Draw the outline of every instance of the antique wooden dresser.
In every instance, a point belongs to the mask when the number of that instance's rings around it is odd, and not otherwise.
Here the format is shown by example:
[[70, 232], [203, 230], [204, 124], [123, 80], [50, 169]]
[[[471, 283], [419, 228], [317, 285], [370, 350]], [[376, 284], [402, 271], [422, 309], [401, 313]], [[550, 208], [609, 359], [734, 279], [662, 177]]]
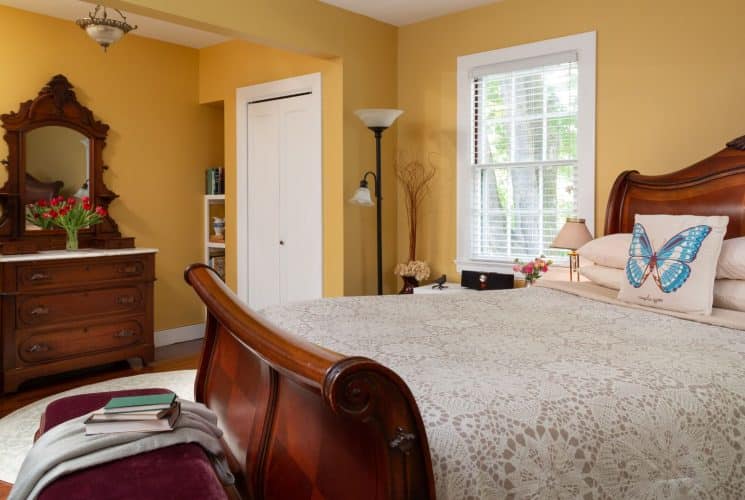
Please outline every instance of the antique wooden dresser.
[[155, 249], [133, 249], [115, 250], [84, 249], [75, 252], [55, 251], [24, 255], [0, 256], [1, 283], [0, 290], [0, 313], [2, 333], [2, 392], [15, 391], [20, 383], [29, 379], [84, 367], [135, 357], [149, 363], [153, 358], [153, 294]]
[[153, 287], [156, 249], [135, 249], [134, 237], [123, 237], [109, 209], [118, 196], [104, 183], [105, 164], [103, 155], [110, 126], [95, 118], [92, 111], [79, 102], [71, 84], [64, 75], [54, 75], [34, 99], [22, 102], [17, 110], [0, 115], [8, 156], [0, 161], [0, 178], [8, 174], [0, 189], [0, 385], [0, 392], [16, 391], [22, 382], [33, 378], [134, 357], [147, 362], [153, 360]]

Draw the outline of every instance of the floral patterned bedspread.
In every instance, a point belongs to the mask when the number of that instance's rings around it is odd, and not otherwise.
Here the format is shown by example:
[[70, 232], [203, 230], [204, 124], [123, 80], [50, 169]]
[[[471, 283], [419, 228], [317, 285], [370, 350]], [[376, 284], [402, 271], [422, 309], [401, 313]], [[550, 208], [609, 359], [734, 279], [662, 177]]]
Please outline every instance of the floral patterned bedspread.
[[422, 413], [430, 445], [438, 499], [484, 498], [745, 498], [745, 331], [707, 325], [651, 312], [604, 303], [545, 288], [458, 294], [338, 298], [271, 308], [263, 312], [274, 323], [310, 341], [344, 354], [368, 356], [394, 369], [409, 385]]

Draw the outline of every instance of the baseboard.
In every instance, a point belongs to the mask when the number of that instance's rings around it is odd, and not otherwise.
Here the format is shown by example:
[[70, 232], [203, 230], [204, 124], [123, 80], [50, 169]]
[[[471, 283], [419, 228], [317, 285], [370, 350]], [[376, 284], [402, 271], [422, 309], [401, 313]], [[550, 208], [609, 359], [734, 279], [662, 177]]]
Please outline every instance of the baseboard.
[[156, 331], [154, 335], [154, 343], [155, 347], [160, 347], [187, 341], [203, 338], [205, 327], [205, 323], [200, 323], [166, 330]]

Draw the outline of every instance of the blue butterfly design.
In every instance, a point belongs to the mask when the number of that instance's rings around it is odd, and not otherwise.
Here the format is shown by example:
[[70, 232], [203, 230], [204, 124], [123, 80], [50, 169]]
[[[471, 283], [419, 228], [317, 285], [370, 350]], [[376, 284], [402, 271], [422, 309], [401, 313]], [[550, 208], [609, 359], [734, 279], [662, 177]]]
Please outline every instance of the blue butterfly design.
[[678, 233], [669, 240], [655, 253], [644, 228], [640, 223], [635, 223], [626, 268], [626, 275], [630, 284], [637, 288], [641, 287], [650, 274], [661, 291], [665, 293], [675, 292], [684, 284], [690, 275], [691, 269], [688, 264], [694, 261], [704, 240], [711, 232], [711, 227], [706, 225], [693, 226]]

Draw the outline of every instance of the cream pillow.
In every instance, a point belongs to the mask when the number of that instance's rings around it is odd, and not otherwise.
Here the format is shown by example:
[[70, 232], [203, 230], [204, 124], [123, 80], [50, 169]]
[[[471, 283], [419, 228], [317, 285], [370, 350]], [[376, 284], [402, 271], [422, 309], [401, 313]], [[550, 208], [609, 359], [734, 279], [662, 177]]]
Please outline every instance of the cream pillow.
[[745, 237], [739, 237], [726, 240], [723, 242], [718, 264], [717, 273], [717, 279], [741, 280], [745, 280]]
[[713, 306], [719, 308], [730, 309], [740, 311], [745, 311], [745, 280], [740, 280], [718, 279], [715, 283], [713, 297]]
[[619, 290], [622, 282], [625, 276], [624, 270], [615, 268], [598, 265], [584, 265], [580, 267], [580, 274], [596, 284], [610, 289]]
[[611, 268], [624, 269], [628, 258], [628, 251], [631, 241], [632, 235], [629, 233], [618, 233], [605, 236], [592, 240], [581, 247], [577, 251], [582, 259], [589, 260], [600, 266], [611, 267]]
[[[717, 308], [728, 309], [745, 312], [745, 280], [716, 279], [713, 291], [713, 307]], [[622, 282], [625, 278], [625, 271], [620, 269], [594, 265], [589, 265], [580, 267], [580, 273], [595, 284], [615, 290], [619, 290]]]
[[622, 282], [618, 298], [626, 302], [675, 311], [707, 315], [711, 314], [713, 299], [713, 290], [718, 260], [728, 221], [728, 216], [710, 216], [636, 215], [626, 268], [626, 278]]

